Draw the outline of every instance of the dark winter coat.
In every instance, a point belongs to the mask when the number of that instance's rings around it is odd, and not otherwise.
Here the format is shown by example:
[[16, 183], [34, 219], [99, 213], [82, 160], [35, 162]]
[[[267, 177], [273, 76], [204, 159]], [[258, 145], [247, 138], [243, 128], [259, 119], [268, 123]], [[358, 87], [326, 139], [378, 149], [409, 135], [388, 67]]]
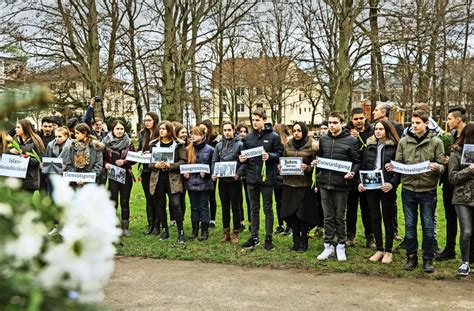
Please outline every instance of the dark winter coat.
[[[184, 179], [185, 183], [185, 188], [192, 191], [210, 191], [214, 190], [214, 184], [211, 178], [211, 174], [206, 173], [204, 177], [201, 177], [200, 173], [192, 173], [188, 179]], [[196, 159], [195, 164], [208, 164], [211, 168], [214, 152], [214, 148], [208, 144], [204, 140], [198, 145], [194, 145]]]
[[273, 131], [273, 127], [270, 123], [266, 123], [264, 127], [260, 132], [253, 130], [243, 139], [243, 145], [242, 150], [245, 150], [261, 146], [263, 146], [266, 153], [270, 156], [266, 162], [266, 181], [262, 182], [262, 169], [263, 161], [261, 156], [247, 159], [240, 167], [238, 175], [240, 176], [245, 175], [248, 184], [255, 184], [275, 186], [277, 175], [277, 166], [279, 162], [279, 158], [283, 155], [283, 146], [281, 142], [280, 137], [277, 133]]
[[[26, 176], [23, 180], [22, 188], [28, 190], [38, 190], [40, 186], [40, 163], [33, 157], [29, 156], [29, 160], [27, 168]], [[33, 150], [41, 157], [43, 156], [38, 147], [37, 147], [32, 139], [30, 139], [23, 141], [19, 138], [14, 138], [18, 143], [23, 154], [30, 152]]]
[[297, 150], [293, 144], [293, 138], [290, 139], [286, 145], [283, 156], [286, 157], [301, 157], [303, 161], [307, 166], [306, 170], [304, 171], [304, 175], [289, 175], [283, 176], [283, 185], [294, 187], [311, 187], [312, 183], [312, 179], [313, 167], [309, 164], [316, 158], [317, 148], [317, 144], [312, 138], [308, 137], [306, 144], [301, 148]]
[[104, 154], [104, 166], [105, 168], [105, 164], [109, 164], [114, 165], [116, 166], [115, 161], [120, 160], [124, 160], [124, 164], [120, 167], [128, 171], [126, 172], [132, 176], [133, 176], [132, 169], [132, 165], [136, 164], [135, 163], [135, 162], [125, 160], [129, 151], [130, 151], [134, 152], [135, 150], [133, 143], [131, 143], [128, 147], [121, 150], [113, 150], [109, 148], [106, 148]]
[[[393, 160], [395, 160], [396, 154], [397, 144], [393, 141], [387, 139], [381, 152], [381, 160], [380, 167], [383, 172], [384, 182], [389, 183], [395, 188], [399, 185], [400, 181], [400, 174], [393, 172], [388, 172], [385, 168], [385, 164], [389, 163]], [[375, 136], [371, 136], [367, 141], [367, 148], [364, 153], [361, 164], [361, 170], [376, 170], [377, 146], [377, 140]]]
[[[373, 133], [372, 128], [368, 122], [367, 119], [364, 126], [364, 130], [363, 132], [359, 132], [359, 136], [360, 136], [364, 144], [366, 144], [367, 140]], [[359, 154], [361, 159], [362, 157], [366, 147], [364, 147], [357, 137], [355, 137], [359, 146]], [[349, 132], [353, 129], [355, 129], [352, 122], [350, 122], [347, 126], [346, 128], [350, 131]]]
[[[243, 144], [238, 136], [234, 138], [229, 140], [223, 138], [216, 146], [214, 152], [212, 160], [212, 165], [211, 172], [215, 171], [214, 170], [214, 166], [216, 162], [226, 162], [237, 161], [237, 171], [240, 166], [239, 156], [243, 146]], [[218, 178], [222, 182], [233, 182], [235, 178], [231, 177], [225, 178]]]
[[474, 173], [470, 172], [469, 165], [461, 165], [461, 158], [462, 150], [456, 146], [452, 146], [451, 153], [448, 166], [449, 170], [449, 179], [451, 184], [454, 185], [454, 191], [452, 203], [455, 204], [466, 205], [474, 207]]
[[[171, 193], [183, 193], [183, 185], [180, 173], [180, 164], [187, 164], [187, 156], [184, 142], [180, 140], [175, 141], [176, 144], [174, 156], [174, 163], [171, 164], [171, 167], [168, 173], [170, 183]], [[161, 169], [154, 168], [154, 164], [150, 164], [151, 173], [150, 182], [150, 192], [152, 196], [155, 193]], [[150, 151], [159, 144], [159, 139], [150, 142]]]
[[359, 145], [356, 138], [353, 137], [347, 129], [342, 129], [341, 134], [335, 137], [330, 131], [327, 135], [320, 136], [319, 144], [318, 157], [352, 162], [352, 166], [351, 171], [355, 173], [354, 179], [345, 179], [344, 176], [347, 173], [323, 169], [318, 169], [317, 178], [317, 186], [329, 190], [350, 191], [356, 180], [360, 165]]

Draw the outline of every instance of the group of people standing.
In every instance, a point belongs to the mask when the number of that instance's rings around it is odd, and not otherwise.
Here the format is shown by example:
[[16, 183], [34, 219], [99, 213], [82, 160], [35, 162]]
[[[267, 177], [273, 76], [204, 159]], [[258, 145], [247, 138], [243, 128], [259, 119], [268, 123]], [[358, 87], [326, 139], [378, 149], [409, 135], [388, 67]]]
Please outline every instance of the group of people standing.
[[[417, 218], [420, 212], [423, 235], [422, 249], [423, 271], [434, 272], [433, 259], [453, 259], [458, 218], [461, 226], [461, 251], [462, 263], [458, 270], [460, 275], [467, 275], [474, 260], [473, 216], [474, 164], [462, 164], [461, 157], [464, 144], [474, 144], [474, 124], [466, 124], [466, 111], [462, 108], [454, 108], [449, 111], [447, 122], [454, 142], [446, 150], [439, 136], [442, 132], [429, 115], [429, 107], [425, 104], [415, 105], [411, 118], [411, 125], [406, 129], [389, 119], [390, 107], [380, 103], [373, 112], [374, 122], [369, 124], [360, 108], [353, 109], [347, 126], [343, 114], [333, 111], [321, 127], [323, 133], [315, 140], [304, 122], [295, 122], [290, 131], [283, 125], [272, 126], [268, 121], [265, 110], [258, 107], [252, 114], [252, 130], [242, 124], [236, 126], [227, 120], [219, 127], [222, 134], [219, 139], [210, 121], [206, 121], [188, 130], [178, 122], [161, 121], [155, 112], [146, 113], [137, 150], [126, 132], [126, 124], [119, 120], [114, 121], [109, 132], [102, 131], [101, 119], [91, 119], [92, 102], [83, 123], [75, 124], [73, 133], [50, 118], [43, 119], [41, 135], [36, 134], [30, 122], [24, 119], [17, 122], [13, 139], [18, 142], [21, 150], [3, 147], [3, 152], [25, 155], [33, 149], [40, 156], [59, 157], [64, 160], [64, 170], [75, 172], [96, 172], [97, 182], [104, 182], [102, 177], [114, 165], [126, 170], [125, 184], [109, 179], [108, 187], [116, 206], [120, 205], [123, 234], [129, 237], [130, 203], [131, 189], [135, 180], [141, 181], [145, 198], [148, 225], [147, 234], [159, 236], [160, 240], [170, 239], [167, 210], [169, 205], [170, 217], [178, 232], [177, 243], [187, 243], [183, 224], [186, 211], [186, 192], [189, 196], [192, 230], [190, 238], [202, 241], [209, 239], [209, 228], [216, 225], [216, 189], [221, 202], [223, 234], [221, 242], [239, 243], [239, 235], [244, 229], [244, 199], [247, 204], [250, 238], [240, 246], [246, 250], [259, 246], [261, 196], [265, 223], [264, 248], [267, 252], [274, 248], [273, 234], [284, 232], [283, 221], [291, 228], [293, 243], [291, 251], [307, 252], [310, 229], [317, 227], [318, 233], [324, 227], [324, 249], [316, 258], [324, 261], [335, 255], [338, 261], [347, 261], [346, 248], [355, 244], [358, 205], [361, 210], [367, 246], [377, 250], [368, 260], [390, 264], [393, 260], [393, 241], [403, 239], [398, 235], [397, 188], [400, 184], [405, 226], [406, 270], [414, 270], [418, 264]], [[437, 187], [441, 179], [443, 183], [443, 197], [447, 221], [447, 246], [436, 258], [436, 219]], [[134, 163], [126, 160], [129, 150], [150, 154], [155, 147], [173, 149], [174, 160], [138, 165], [138, 176], [131, 170]], [[51, 186], [40, 172], [41, 163], [31, 156], [23, 186], [24, 190], [33, 191], [44, 188], [51, 192]], [[280, 175], [280, 157], [301, 157], [300, 175]], [[413, 175], [401, 174], [395, 171], [391, 161], [409, 165], [429, 161], [429, 171]], [[360, 171], [382, 171], [384, 183], [377, 189], [367, 189], [359, 176]], [[213, 174], [213, 167], [217, 162], [237, 162], [236, 175], [231, 177], [218, 177]], [[318, 167], [318, 159], [326, 159], [349, 162], [351, 166], [348, 172]], [[211, 172], [181, 173], [180, 166], [186, 164], [208, 164]], [[263, 146], [262, 156], [248, 157], [242, 151]], [[273, 233], [274, 222], [273, 199], [277, 201], [278, 229]], [[2, 142], [9, 139], [2, 132]], [[83, 183], [79, 182], [74, 185], [79, 188]]]

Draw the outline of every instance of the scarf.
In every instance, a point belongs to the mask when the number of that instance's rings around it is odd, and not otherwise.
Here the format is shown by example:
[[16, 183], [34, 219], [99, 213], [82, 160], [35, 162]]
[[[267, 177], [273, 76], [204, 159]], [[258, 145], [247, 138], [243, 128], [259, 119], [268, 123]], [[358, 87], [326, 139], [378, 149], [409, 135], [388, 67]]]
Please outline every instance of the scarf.
[[102, 141], [106, 146], [107, 148], [112, 150], [112, 152], [120, 152], [120, 151], [128, 148], [130, 144], [130, 139], [127, 133], [126, 134], [125, 132], [123, 136], [119, 138], [114, 136], [112, 132], [112, 131], [106, 135]]
[[294, 127], [297, 123], [301, 128], [302, 132], [302, 138], [298, 140], [296, 140], [293, 136], [293, 145], [297, 151], [298, 150], [300, 149], [305, 145], [306, 145], [308, 137], [308, 129], [305, 123], [303, 122], [294, 122], [296, 123], [292, 126]]

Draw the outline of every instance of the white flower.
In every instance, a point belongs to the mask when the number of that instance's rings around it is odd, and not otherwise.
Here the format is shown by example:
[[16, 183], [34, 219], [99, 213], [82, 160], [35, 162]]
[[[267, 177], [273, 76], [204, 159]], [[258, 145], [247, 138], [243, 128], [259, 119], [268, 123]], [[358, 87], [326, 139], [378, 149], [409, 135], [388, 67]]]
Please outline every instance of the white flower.
[[0, 216], [4, 216], [7, 217], [12, 215], [12, 208], [9, 204], [0, 202]]
[[48, 232], [44, 224], [33, 221], [39, 217], [37, 212], [33, 211], [29, 211], [23, 214], [19, 222], [14, 229], [18, 236], [17, 240], [9, 241], [8, 240], [5, 246], [5, 253], [15, 257], [17, 261], [27, 261], [38, 255], [42, 246], [44, 237]]
[[52, 197], [54, 203], [60, 206], [64, 207], [68, 207], [73, 198], [75, 194], [74, 190], [70, 187], [68, 182], [64, 180], [61, 176], [51, 174], [50, 177], [53, 186], [53, 190]]
[[19, 189], [22, 185], [22, 184], [21, 180], [16, 178], [10, 177], [9, 177], [4, 180], [5, 185], [10, 188], [15, 190]]

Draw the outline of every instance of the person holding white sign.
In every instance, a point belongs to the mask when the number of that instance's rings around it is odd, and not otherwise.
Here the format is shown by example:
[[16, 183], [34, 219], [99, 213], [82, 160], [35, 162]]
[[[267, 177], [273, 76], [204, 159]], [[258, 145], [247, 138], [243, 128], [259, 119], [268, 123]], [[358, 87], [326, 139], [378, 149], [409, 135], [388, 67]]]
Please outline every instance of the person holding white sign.
[[[71, 140], [69, 139], [70, 135], [69, 130], [65, 127], [58, 127], [55, 131], [55, 139], [50, 142], [47, 146], [46, 151], [46, 157], [61, 158], [63, 162], [63, 171], [66, 166], [67, 158], [69, 154], [71, 146]], [[47, 187], [50, 198], [53, 190], [51, 181], [47, 177]]]
[[[158, 213], [158, 208], [155, 203], [150, 192], [150, 185], [151, 169], [149, 164], [142, 164], [140, 163], [138, 168], [142, 186], [146, 203], [146, 212], [148, 225], [146, 233], [148, 235], [160, 235], [160, 223]], [[140, 137], [138, 149], [144, 154], [150, 154], [150, 142], [159, 137], [159, 116], [154, 112], [147, 112], [143, 120], [144, 124], [144, 128], [140, 133]]]
[[[185, 187], [188, 191], [191, 208], [192, 232], [192, 237], [202, 241], [207, 240], [209, 236], [209, 225], [210, 219], [209, 196], [213, 193], [214, 185], [210, 173], [203, 172], [191, 174], [187, 172], [183, 174]], [[193, 127], [190, 132], [191, 134], [191, 142], [187, 148], [187, 158], [189, 164], [206, 164], [211, 166], [214, 152], [214, 148], [207, 143], [204, 129], [201, 127]], [[199, 224], [201, 229], [201, 234], [198, 238], [199, 228]]]
[[124, 236], [130, 236], [131, 234], [129, 229], [130, 209], [130, 196], [134, 179], [132, 167], [135, 163], [126, 160], [127, 154], [130, 151], [135, 151], [134, 145], [125, 131], [125, 123], [120, 120], [115, 120], [112, 125], [111, 131], [109, 131], [102, 141], [106, 147], [104, 155], [104, 163], [105, 169], [109, 171], [113, 166], [117, 166], [125, 170], [125, 185], [115, 180], [109, 179], [108, 188], [116, 208], [118, 208], [120, 195], [121, 220], [122, 230]]
[[[374, 126], [374, 135], [367, 139], [367, 147], [363, 155], [361, 166], [361, 170], [372, 171], [382, 171], [384, 183], [380, 189], [369, 190], [365, 188], [362, 180], [359, 180], [358, 189], [361, 192], [366, 192], [371, 220], [371, 226], [374, 233], [377, 252], [368, 259], [373, 262], [381, 261], [386, 264], [390, 264], [393, 260], [392, 252], [394, 231], [394, 219], [393, 206], [397, 196], [396, 189], [400, 181], [399, 173], [389, 172], [385, 169], [385, 165], [395, 159], [396, 151], [399, 140], [399, 137], [394, 127], [389, 121], [382, 120], [376, 122]], [[385, 243], [383, 242], [382, 233], [382, 216], [385, 230]]]
[[[347, 201], [348, 196], [353, 184], [355, 175], [358, 173], [360, 160], [359, 149], [357, 139], [353, 137], [347, 129], [343, 128], [344, 117], [342, 113], [338, 112], [332, 112], [328, 120], [329, 126], [329, 133], [320, 138], [319, 143], [318, 157], [334, 160], [344, 161], [352, 163], [351, 169], [348, 173], [344, 172], [318, 168], [319, 172], [317, 175], [317, 187], [321, 192], [321, 199], [324, 215], [324, 226], [325, 232], [323, 252], [318, 256], [318, 260], [326, 260], [337, 252], [337, 261], [346, 261], [345, 244], [347, 238], [345, 218]], [[337, 239], [337, 244], [335, 248], [333, 242], [335, 236]], [[317, 165], [317, 159], [312, 163]]]
[[[102, 173], [103, 165], [103, 152], [105, 145], [92, 137], [91, 136], [91, 129], [86, 123], [80, 123], [75, 126], [75, 139], [71, 141], [71, 146], [66, 164], [66, 171], [71, 172], [79, 172], [96, 173], [96, 181], [97, 183], [97, 178]], [[83, 186], [83, 181], [79, 181], [74, 185]]]
[[243, 154], [239, 155], [239, 161], [243, 164], [239, 169], [239, 176], [245, 175], [247, 179], [247, 184], [251, 208], [251, 238], [241, 246], [245, 249], [252, 249], [259, 245], [259, 239], [258, 235], [260, 220], [260, 194], [263, 198], [263, 208], [265, 216], [265, 240], [264, 249], [269, 252], [274, 248], [272, 236], [273, 232], [274, 217], [272, 208], [273, 202], [273, 191], [276, 184], [277, 165], [283, 153], [283, 147], [279, 135], [274, 132], [271, 123], [266, 122], [267, 119], [265, 109], [258, 108], [252, 112], [252, 124], [254, 130], [245, 137], [243, 141], [243, 150], [259, 147], [263, 146], [264, 150], [262, 156], [249, 158]]
[[471, 123], [465, 126], [459, 138], [454, 144], [451, 149], [451, 154], [448, 165], [449, 169], [449, 181], [454, 187], [453, 201], [460, 224], [460, 235], [461, 265], [457, 271], [458, 274], [464, 276], [468, 275], [470, 271], [470, 264], [474, 263], [474, 236], [473, 232], [474, 218], [474, 163], [468, 164], [462, 164], [461, 158], [463, 146], [467, 144], [474, 144], [474, 124]]
[[[233, 244], [237, 244], [240, 231], [240, 212], [239, 203], [242, 192], [242, 186], [239, 175], [235, 175], [234, 177], [225, 177], [219, 178], [219, 195], [222, 207], [223, 229], [223, 237], [219, 242], [224, 242], [229, 241]], [[238, 158], [243, 145], [239, 138], [234, 136], [234, 124], [229, 121], [225, 121], [222, 126], [223, 139], [216, 145], [212, 160], [212, 171], [214, 172], [215, 163], [220, 162], [225, 162], [236, 161], [238, 164]], [[232, 237], [230, 233], [230, 213], [232, 209], [233, 230]], [[214, 181], [218, 179], [214, 174], [212, 177]]]
[[[423, 272], [431, 273], [435, 271], [433, 264], [434, 252], [434, 215], [436, 200], [438, 181], [444, 170], [444, 147], [442, 141], [431, 131], [428, 128], [429, 117], [427, 113], [423, 111], [415, 111], [412, 115], [412, 131], [409, 131], [407, 135], [401, 139], [397, 149], [396, 158], [396, 162], [411, 165], [420, 163], [426, 161], [430, 162], [429, 167], [430, 171], [425, 173], [409, 175], [405, 174], [401, 175], [402, 189], [402, 201], [405, 220], [405, 245], [407, 256], [407, 261], [404, 268], [410, 271], [415, 269], [418, 264], [418, 244], [417, 231], [418, 207], [420, 207], [421, 221], [423, 233], [422, 253], [423, 259]], [[393, 164], [386, 164], [385, 166], [388, 172], [392, 172]]]
[[187, 163], [187, 157], [184, 142], [177, 139], [174, 134], [174, 128], [171, 122], [167, 121], [162, 121], [158, 126], [159, 136], [152, 140], [149, 145], [151, 150], [156, 147], [167, 148], [174, 148], [174, 160], [172, 164], [165, 161], [150, 164], [151, 171], [150, 182], [150, 193], [154, 202], [153, 204], [158, 208], [158, 217], [161, 223], [162, 231], [160, 236], [160, 240], [165, 240], [169, 239], [169, 235], [166, 206], [166, 197], [167, 195], [173, 209], [178, 231], [178, 237], [177, 242], [183, 245], [186, 241], [184, 233], [182, 210], [180, 204], [180, 195], [183, 191], [183, 185], [180, 173], [180, 165]]
[[286, 220], [292, 229], [293, 245], [291, 251], [306, 252], [308, 248], [308, 234], [310, 227], [318, 224], [318, 218], [323, 216], [318, 214], [318, 210], [315, 205], [316, 199], [316, 193], [311, 189], [313, 168], [310, 162], [315, 158], [317, 150], [317, 142], [308, 137], [308, 128], [304, 122], [296, 122], [293, 126], [292, 130], [293, 136], [286, 144], [283, 157], [298, 157], [303, 159], [300, 168], [303, 175], [283, 175], [282, 198], [282, 207], [280, 217]]
[[17, 121], [15, 129], [15, 135], [13, 139], [19, 146], [19, 150], [13, 147], [7, 153], [24, 157], [29, 159], [26, 176], [23, 180], [22, 189], [32, 193], [40, 188], [40, 160], [33, 156], [35, 152], [40, 157], [44, 155], [45, 151], [45, 147], [40, 137], [34, 132], [33, 127], [30, 121], [26, 119], [21, 120]]

